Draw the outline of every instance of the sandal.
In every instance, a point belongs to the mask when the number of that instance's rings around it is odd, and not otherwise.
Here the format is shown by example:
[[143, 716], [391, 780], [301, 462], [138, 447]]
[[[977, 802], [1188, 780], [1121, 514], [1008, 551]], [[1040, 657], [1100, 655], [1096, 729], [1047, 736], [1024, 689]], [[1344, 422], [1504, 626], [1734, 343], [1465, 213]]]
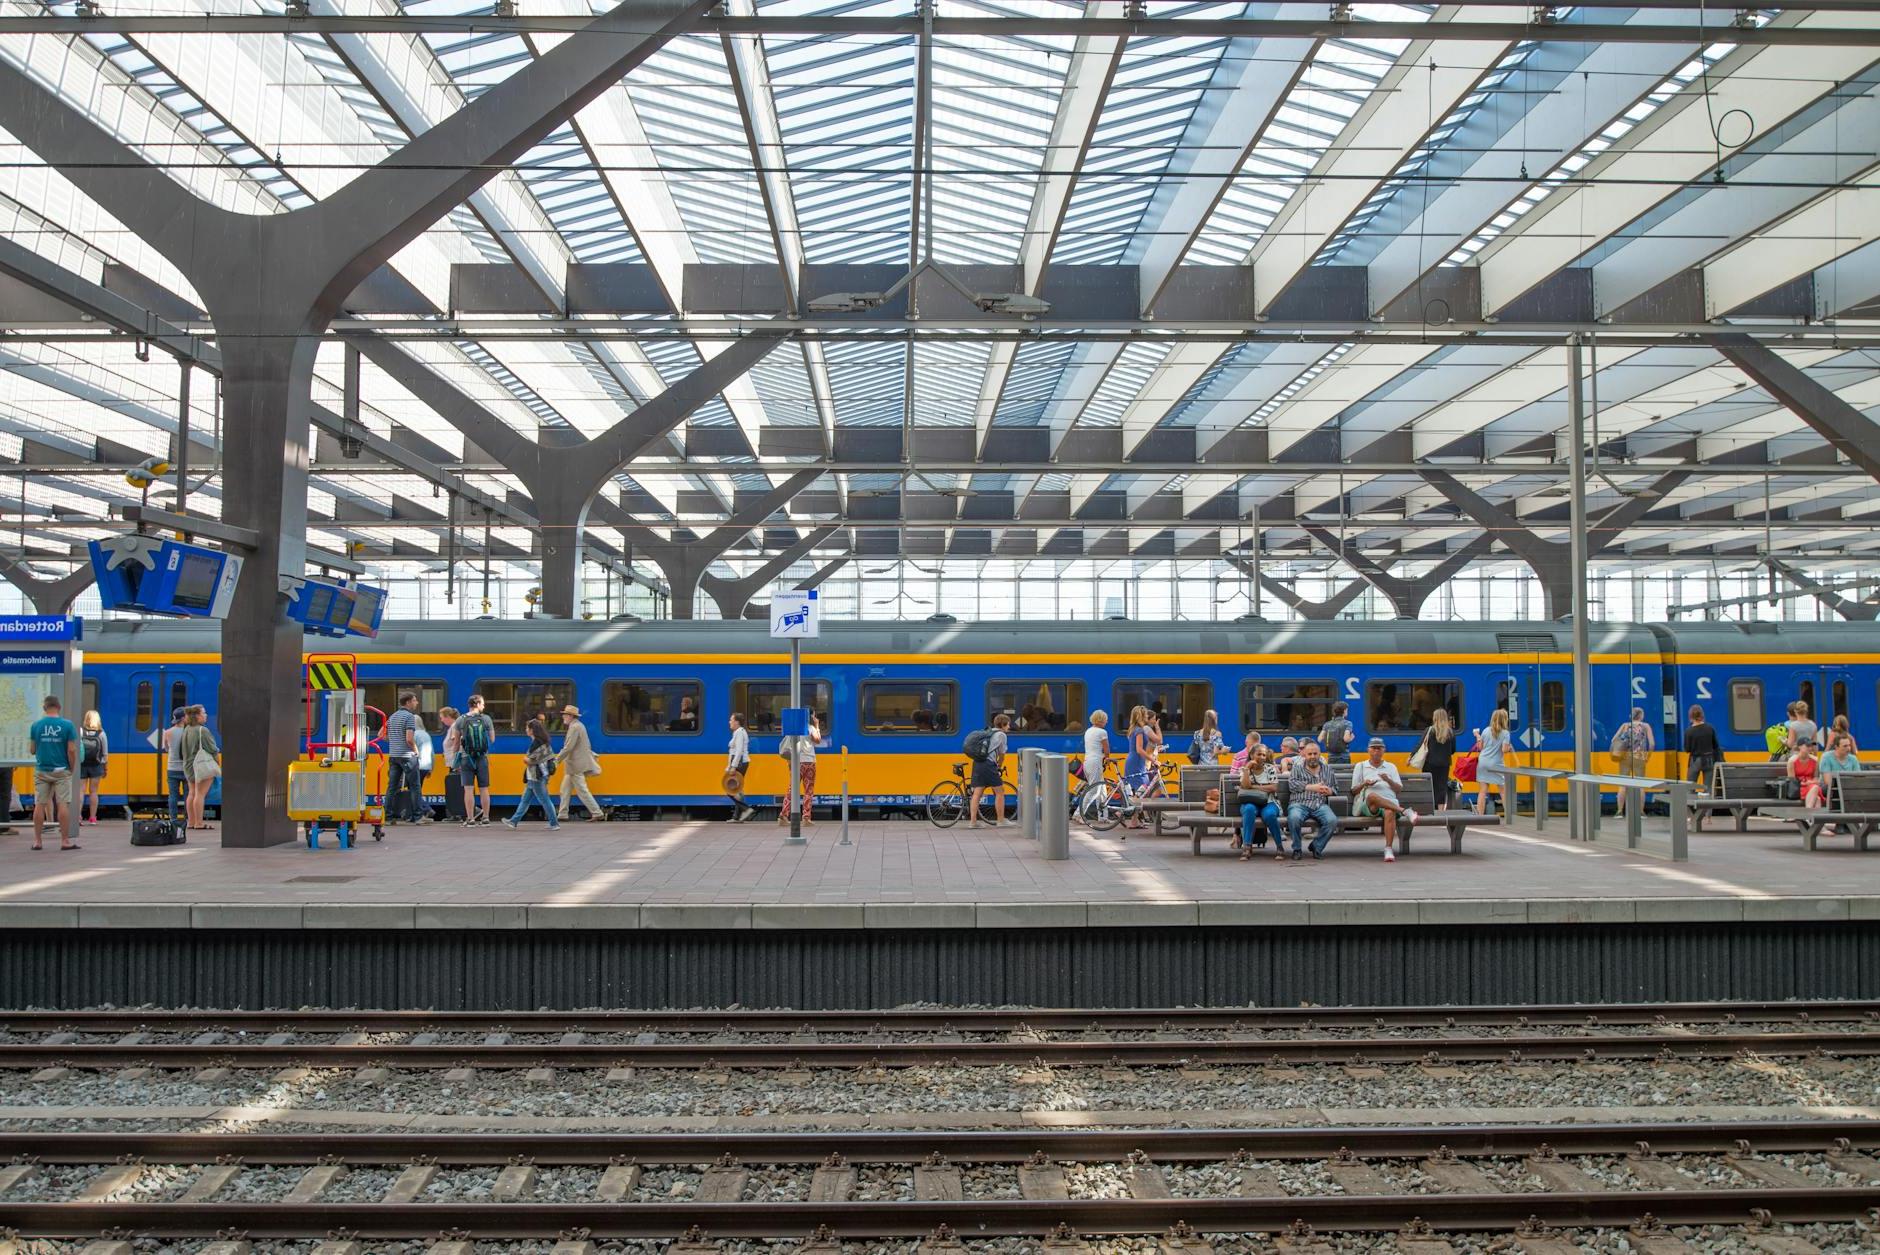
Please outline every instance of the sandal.
[[62, 851], [73, 850], [79, 850], [83, 848], [80, 844], [72, 843], [74, 844], [62, 845], [58, 848]]
[[1250, 849], [1243, 849], [1239, 857], [1239, 861], [1251, 861], [1252, 857], [1252, 853]]

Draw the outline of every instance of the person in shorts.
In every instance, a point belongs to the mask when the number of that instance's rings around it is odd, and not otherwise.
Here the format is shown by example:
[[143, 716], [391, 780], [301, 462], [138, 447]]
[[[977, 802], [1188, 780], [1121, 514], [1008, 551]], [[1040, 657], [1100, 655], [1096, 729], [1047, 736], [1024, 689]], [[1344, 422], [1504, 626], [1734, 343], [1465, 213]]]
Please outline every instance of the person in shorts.
[[1398, 827], [1414, 825], [1418, 817], [1415, 811], [1402, 805], [1400, 798], [1403, 782], [1397, 767], [1385, 759], [1385, 741], [1375, 736], [1369, 739], [1367, 757], [1354, 767], [1351, 783], [1353, 815], [1381, 818], [1383, 826], [1384, 861], [1395, 862], [1394, 847]]
[[34, 776], [36, 799], [33, 813], [34, 851], [43, 848], [43, 828], [47, 817], [57, 822], [63, 851], [81, 848], [72, 838], [69, 820], [71, 813], [74, 779], [79, 763], [79, 733], [72, 721], [63, 717], [59, 697], [47, 696], [42, 705], [43, 715], [29, 728], [29, 737], [35, 748]]
[[491, 820], [490, 769], [489, 760], [494, 738], [493, 722], [484, 711], [484, 698], [478, 693], [469, 698], [467, 711], [457, 723], [457, 764], [464, 794], [465, 826], [487, 826]]

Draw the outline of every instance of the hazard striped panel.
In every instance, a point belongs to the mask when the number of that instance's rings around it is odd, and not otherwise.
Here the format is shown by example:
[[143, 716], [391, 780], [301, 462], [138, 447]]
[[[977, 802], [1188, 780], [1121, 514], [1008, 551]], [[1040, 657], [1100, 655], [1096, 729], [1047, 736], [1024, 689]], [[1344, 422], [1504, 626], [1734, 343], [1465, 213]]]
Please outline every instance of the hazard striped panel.
[[310, 661], [307, 666], [309, 688], [318, 691], [342, 691], [356, 688], [356, 665], [348, 661]]

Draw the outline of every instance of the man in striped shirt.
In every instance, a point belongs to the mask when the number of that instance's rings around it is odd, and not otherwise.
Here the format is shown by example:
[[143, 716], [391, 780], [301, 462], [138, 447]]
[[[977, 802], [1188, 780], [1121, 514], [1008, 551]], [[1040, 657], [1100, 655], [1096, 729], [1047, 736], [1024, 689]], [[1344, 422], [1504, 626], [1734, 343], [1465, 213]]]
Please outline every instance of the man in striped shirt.
[[419, 699], [415, 691], [400, 691], [398, 708], [388, 719], [384, 729], [389, 765], [386, 804], [386, 822], [391, 825], [402, 819], [413, 822], [425, 822], [429, 818], [418, 815], [422, 781], [419, 771], [418, 738], [422, 725], [418, 710]]

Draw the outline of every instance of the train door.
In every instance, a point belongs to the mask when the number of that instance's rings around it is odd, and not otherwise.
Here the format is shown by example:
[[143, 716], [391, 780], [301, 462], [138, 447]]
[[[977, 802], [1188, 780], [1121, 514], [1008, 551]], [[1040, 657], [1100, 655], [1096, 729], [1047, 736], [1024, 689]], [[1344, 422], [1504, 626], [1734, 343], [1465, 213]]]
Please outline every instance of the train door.
[[128, 762], [148, 764], [142, 767], [133, 766], [126, 781], [126, 792], [133, 797], [163, 798], [167, 784], [167, 762], [162, 737], [172, 722], [172, 712], [178, 707], [190, 704], [190, 684], [188, 675], [162, 668], [133, 672], [130, 677], [129, 708], [129, 730], [136, 753]]
[[1851, 720], [1850, 697], [1852, 690], [1850, 672], [1844, 668], [1815, 666], [1797, 669], [1792, 674], [1792, 698], [1785, 698], [1782, 703], [1785, 707], [1788, 700], [1801, 700], [1807, 704], [1809, 718], [1815, 721], [1825, 733], [1837, 717], [1846, 716]]

